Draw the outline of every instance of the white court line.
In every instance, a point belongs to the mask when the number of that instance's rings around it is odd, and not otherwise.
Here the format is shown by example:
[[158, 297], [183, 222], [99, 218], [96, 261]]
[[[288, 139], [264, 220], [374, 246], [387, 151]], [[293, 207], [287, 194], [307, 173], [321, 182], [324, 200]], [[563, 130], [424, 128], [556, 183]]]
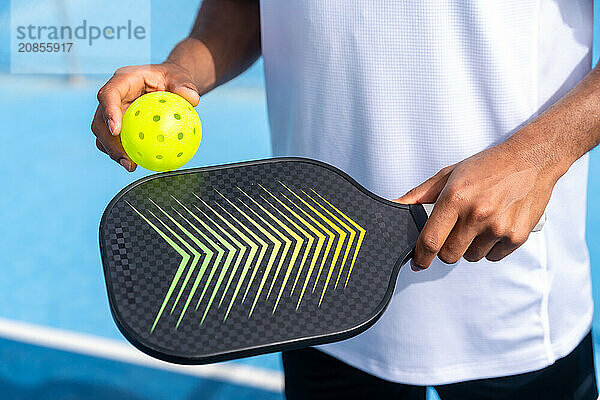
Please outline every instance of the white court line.
[[284, 385], [282, 372], [236, 363], [221, 363], [208, 365], [188, 366], [168, 363], [148, 356], [127, 343], [116, 340], [103, 338], [97, 336], [0, 318], [0, 337], [17, 341], [72, 352], [125, 362], [198, 377], [218, 380], [240, 385], [249, 386], [272, 392], [283, 392]]

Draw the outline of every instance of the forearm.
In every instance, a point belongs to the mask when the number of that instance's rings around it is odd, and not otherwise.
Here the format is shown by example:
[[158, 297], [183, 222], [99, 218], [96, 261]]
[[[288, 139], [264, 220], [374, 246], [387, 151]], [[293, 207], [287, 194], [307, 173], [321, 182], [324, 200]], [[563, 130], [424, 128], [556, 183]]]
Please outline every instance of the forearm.
[[181, 42], [173, 49], [166, 62], [173, 62], [187, 69], [193, 77], [200, 95], [238, 75], [252, 65], [260, 55], [260, 22], [258, 1], [248, 0], [204, 0], [201, 7], [189, 37]]
[[596, 67], [572, 90], [527, 126], [521, 129], [499, 146], [508, 146], [518, 150], [517, 154], [525, 154], [529, 156], [532, 163], [554, 174], [556, 179], [563, 175], [575, 161], [600, 143], [600, 68]]

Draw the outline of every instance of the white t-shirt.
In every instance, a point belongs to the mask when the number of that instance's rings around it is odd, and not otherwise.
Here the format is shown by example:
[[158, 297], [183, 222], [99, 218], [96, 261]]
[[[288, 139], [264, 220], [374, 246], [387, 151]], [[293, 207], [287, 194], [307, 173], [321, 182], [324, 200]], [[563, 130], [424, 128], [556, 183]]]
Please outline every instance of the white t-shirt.
[[[571, 89], [591, 69], [592, 23], [592, 0], [364, 0], [342, 1], [304, 0], [293, 1], [261, 0], [262, 44], [274, 154], [312, 157], [338, 166], [371, 191], [387, 198], [394, 199], [445, 167], [500, 142]], [[500, 262], [443, 264], [437, 259], [427, 271], [417, 273], [401, 268], [394, 295], [383, 317], [362, 335], [320, 349], [356, 367], [387, 380], [410, 384], [429, 385], [515, 374], [540, 369], [571, 352], [591, 327], [593, 309], [588, 255], [585, 239], [587, 157], [581, 158], [557, 184], [547, 209], [547, 222], [542, 232], [532, 233], [526, 244]]]

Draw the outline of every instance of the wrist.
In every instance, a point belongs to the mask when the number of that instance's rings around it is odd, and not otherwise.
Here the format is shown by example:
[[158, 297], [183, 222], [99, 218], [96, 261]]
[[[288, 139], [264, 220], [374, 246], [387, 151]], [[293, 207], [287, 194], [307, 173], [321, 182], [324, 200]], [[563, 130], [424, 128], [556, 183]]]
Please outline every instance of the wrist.
[[197, 88], [200, 96], [211, 90], [216, 85], [216, 78], [214, 61], [211, 52], [202, 41], [194, 38], [186, 38], [177, 44], [173, 49], [167, 58], [162, 64], [166, 66], [170, 65], [174, 65], [185, 70], [189, 74]]
[[566, 173], [574, 161], [568, 151], [565, 151], [560, 143], [553, 139], [552, 135], [545, 135], [542, 129], [533, 125], [528, 125], [517, 132], [499, 146], [505, 146], [508, 152], [513, 155], [515, 161], [520, 165], [538, 170], [538, 174], [542, 177], [546, 178], [555, 183]]

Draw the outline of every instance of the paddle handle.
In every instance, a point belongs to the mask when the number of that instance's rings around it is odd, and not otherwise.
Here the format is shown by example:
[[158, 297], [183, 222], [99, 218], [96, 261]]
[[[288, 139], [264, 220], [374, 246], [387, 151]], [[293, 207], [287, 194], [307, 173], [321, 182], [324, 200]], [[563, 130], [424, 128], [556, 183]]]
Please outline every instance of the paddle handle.
[[[544, 212], [537, 224], [536, 224], [532, 230], [532, 232], [536, 232], [541, 231], [545, 223], [547, 218], [546, 216], [546, 212]], [[428, 218], [433, 210], [434, 204], [422, 204], [423, 209], [424, 209], [426, 214]]]

